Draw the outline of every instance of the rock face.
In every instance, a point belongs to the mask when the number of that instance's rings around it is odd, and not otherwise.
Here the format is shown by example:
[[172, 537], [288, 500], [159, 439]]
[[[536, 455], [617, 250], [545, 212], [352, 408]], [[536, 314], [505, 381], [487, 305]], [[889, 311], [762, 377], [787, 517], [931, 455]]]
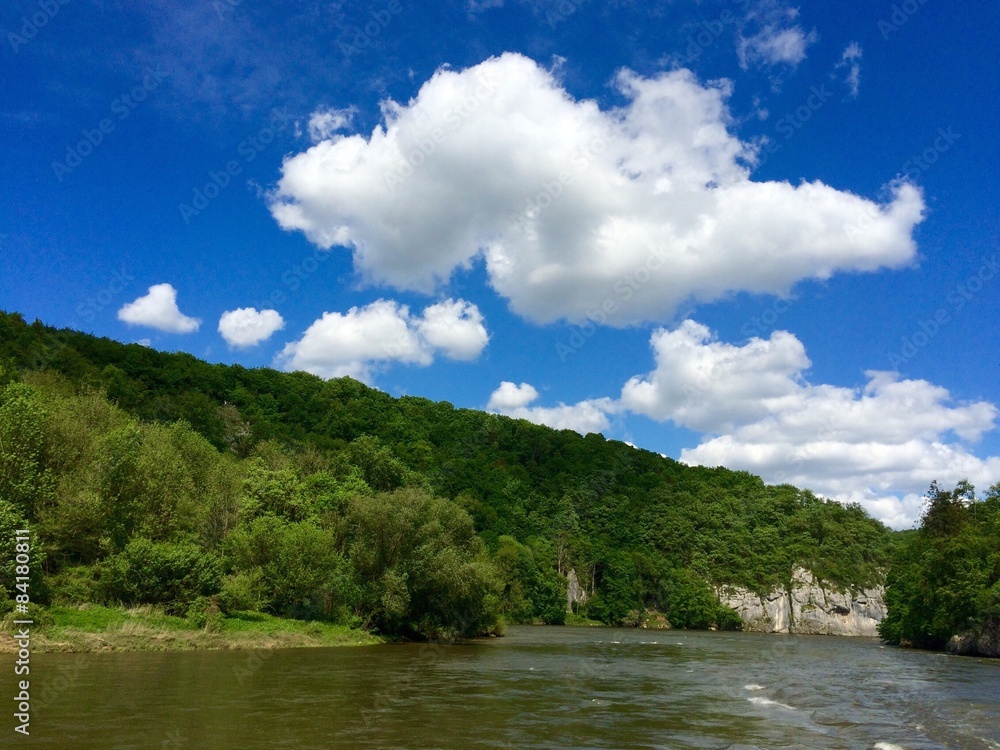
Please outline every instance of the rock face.
[[1000, 620], [991, 620], [980, 627], [954, 636], [950, 639], [947, 645], [947, 651], [954, 654], [971, 656], [1000, 657]]
[[721, 602], [735, 609], [743, 620], [745, 630], [759, 632], [817, 634], [877, 637], [877, 625], [885, 616], [884, 591], [881, 587], [843, 592], [828, 588], [814, 578], [810, 571], [797, 567], [793, 571], [790, 590], [775, 590], [765, 596], [737, 587], [723, 587], [717, 591]]
[[577, 611], [578, 606], [586, 603], [588, 597], [586, 591], [580, 584], [575, 569], [570, 569], [567, 575], [567, 612], [571, 614]]

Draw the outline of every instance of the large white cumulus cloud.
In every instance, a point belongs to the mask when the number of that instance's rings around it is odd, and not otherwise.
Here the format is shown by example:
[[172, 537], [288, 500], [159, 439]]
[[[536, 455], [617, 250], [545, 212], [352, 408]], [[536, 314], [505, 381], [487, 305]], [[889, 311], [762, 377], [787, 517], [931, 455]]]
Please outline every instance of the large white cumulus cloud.
[[320, 248], [349, 247], [358, 271], [374, 282], [427, 292], [476, 259], [484, 258], [491, 285], [521, 314], [537, 322], [584, 319], [615, 294], [616, 285], [639, 271], [643, 283], [632, 285], [627, 300], [619, 296], [608, 321], [615, 326], [666, 318], [686, 299], [712, 300], [736, 290], [782, 294], [799, 280], [908, 264], [914, 257], [913, 227], [922, 219], [924, 204], [918, 189], [902, 184], [889, 204], [883, 206], [818, 182], [759, 182], [749, 179], [756, 149], [731, 134], [727, 82], [702, 84], [686, 69], [645, 78], [626, 70], [615, 79], [625, 105], [602, 111], [594, 101], [574, 99], [551, 73], [520, 54], [505, 54], [463, 71], [440, 69], [408, 103], [383, 102], [384, 122], [368, 136], [334, 134], [302, 153], [287, 158], [271, 201], [271, 212], [284, 229], [302, 231]]
[[984, 489], [1000, 477], [1000, 457], [978, 458], [966, 446], [994, 428], [998, 410], [991, 402], [954, 403], [947, 389], [922, 380], [899, 380], [895, 373], [869, 371], [863, 388], [808, 383], [803, 372], [811, 365], [801, 342], [789, 332], [775, 332], [767, 340], [755, 338], [740, 347], [715, 340], [706, 326], [687, 320], [674, 331], [659, 330], [650, 338], [657, 366], [650, 373], [630, 379], [623, 388], [619, 407], [662, 421], [668, 420], [706, 434], [699, 446], [682, 451], [682, 462], [749, 470], [772, 482], [785, 482], [809, 488], [838, 500], [861, 503], [876, 517], [895, 526], [906, 526], [918, 519], [921, 494], [934, 478], [950, 485], [966, 478]]

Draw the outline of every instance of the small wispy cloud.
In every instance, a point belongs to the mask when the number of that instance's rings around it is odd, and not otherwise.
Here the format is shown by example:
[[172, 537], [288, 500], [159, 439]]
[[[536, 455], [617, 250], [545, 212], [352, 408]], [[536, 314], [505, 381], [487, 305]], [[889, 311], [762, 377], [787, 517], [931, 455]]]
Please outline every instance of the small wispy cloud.
[[779, 0], [762, 0], [749, 10], [737, 38], [737, 52], [741, 68], [748, 70], [751, 66], [766, 67], [784, 65], [793, 69], [805, 59], [808, 46], [819, 39], [815, 30], [807, 32], [798, 22], [798, 10], [787, 6]]
[[355, 108], [336, 109], [332, 107], [315, 111], [310, 117], [308, 123], [308, 131], [310, 139], [316, 144], [332, 137], [334, 133], [349, 126], [356, 112]]
[[856, 42], [851, 42], [844, 51], [840, 61], [835, 65], [836, 69], [842, 69], [846, 68], [847, 72], [844, 80], [848, 87], [852, 97], [857, 97], [859, 92], [860, 80], [860, 64], [863, 54], [861, 46]]

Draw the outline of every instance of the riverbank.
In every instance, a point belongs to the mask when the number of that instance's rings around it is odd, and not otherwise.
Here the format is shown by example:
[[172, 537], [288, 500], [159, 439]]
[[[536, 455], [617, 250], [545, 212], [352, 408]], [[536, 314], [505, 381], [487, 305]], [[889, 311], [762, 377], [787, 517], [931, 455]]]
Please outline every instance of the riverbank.
[[[199, 626], [187, 619], [168, 615], [155, 607], [112, 608], [95, 605], [80, 607], [53, 607], [45, 610], [45, 621], [31, 629], [31, 649], [33, 653], [63, 652], [67, 653], [141, 651], [238, 650], [372, 645], [386, 641], [367, 632], [346, 626], [279, 618], [256, 612], [235, 613], [212, 620], [207, 626]], [[17, 648], [9, 628], [0, 633], [0, 653], [15, 653]]]

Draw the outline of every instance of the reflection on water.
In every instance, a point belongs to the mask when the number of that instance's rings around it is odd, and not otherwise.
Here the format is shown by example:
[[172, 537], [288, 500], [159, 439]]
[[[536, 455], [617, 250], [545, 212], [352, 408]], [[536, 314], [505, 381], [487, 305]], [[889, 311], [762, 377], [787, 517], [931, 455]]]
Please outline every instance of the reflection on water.
[[[30, 740], [14, 734], [9, 711], [0, 742], [40, 748], [207, 748], [578, 748], [880, 748], [962, 748], [1000, 750], [1000, 662], [886, 648], [872, 640], [823, 637], [572, 628], [512, 628], [507, 638], [450, 646], [425, 644], [264, 652], [196, 652], [161, 654], [34, 655], [32, 659], [33, 710]], [[13, 676], [13, 658], [0, 658], [1, 673]], [[0, 681], [9, 693], [14, 681]]]

